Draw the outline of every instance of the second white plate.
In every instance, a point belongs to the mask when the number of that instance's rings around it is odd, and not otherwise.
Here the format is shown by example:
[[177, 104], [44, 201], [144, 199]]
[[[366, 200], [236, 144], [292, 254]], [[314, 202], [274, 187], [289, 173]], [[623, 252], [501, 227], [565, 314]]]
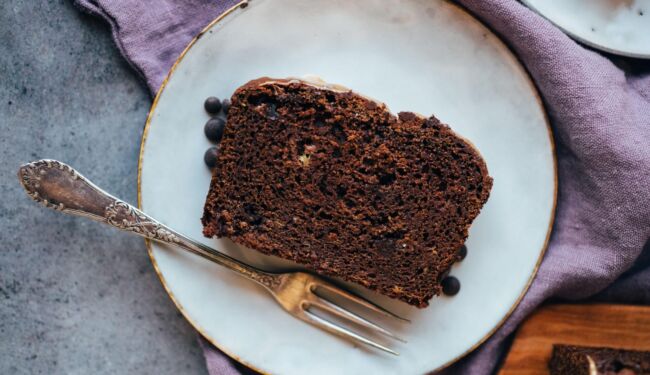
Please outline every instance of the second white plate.
[[650, 59], [650, 0], [522, 0], [525, 4], [555, 24], [576, 39], [595, 48], [611, 53], [633, 57]]

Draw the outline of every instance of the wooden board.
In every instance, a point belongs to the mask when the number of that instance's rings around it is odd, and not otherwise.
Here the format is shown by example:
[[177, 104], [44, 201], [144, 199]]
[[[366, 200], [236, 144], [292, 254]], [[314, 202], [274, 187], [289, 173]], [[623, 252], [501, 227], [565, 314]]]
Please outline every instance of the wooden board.
[[527, 319], [517, 333], [510, 351], [499, 374], [504, 375], [548, 374], [547, 365], [550, 358], [553, 344], [558, 343], [591, 346], [602, 346], [650, 351], [650, 307], [638, 306], [596, 304], [598, 305], [551, 305], [544, 307]]

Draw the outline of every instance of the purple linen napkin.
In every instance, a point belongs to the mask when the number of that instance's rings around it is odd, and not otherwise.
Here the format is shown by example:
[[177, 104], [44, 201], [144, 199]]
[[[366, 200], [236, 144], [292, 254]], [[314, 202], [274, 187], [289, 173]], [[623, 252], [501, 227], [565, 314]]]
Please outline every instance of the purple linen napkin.
[[[514, 313], [495, 335], [469, 356], [445, 371], [449, 374], [488, 374], [494, 370], [504, 350], [505, 340], [523, 319], [545, 300], [553, 297], [572, 300], [594, 299], [600, 301], [650, 304], [650, 148], [650, 62], [617, 57], [592, 51], [573, 41], [551, 24], [514, 0], [458, 0], [462, 5], [502, 37], [528, 69], [542, 95], [553, 126], [558, 158], [559, 192], [555, 224], [547, 253], [531, 288]], [[81, 9], [104, 18], [111, 26], [114, 38], [123, 55], [147, 83], [152, 93], [156, 92], [175, 59], [197, 32], [236, 1], [195, 0], [75, 0]], [[210, 375], [237, 374], [247, 371], [206, 342], [202, 342]]]

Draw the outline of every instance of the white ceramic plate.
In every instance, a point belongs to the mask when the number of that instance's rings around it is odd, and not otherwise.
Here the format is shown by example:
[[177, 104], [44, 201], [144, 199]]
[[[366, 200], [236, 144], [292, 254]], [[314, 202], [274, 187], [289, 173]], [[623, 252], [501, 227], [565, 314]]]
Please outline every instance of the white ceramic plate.
[[185, 317], [208, 339], [231, 356], [260, 371], [277, 374], [419, 374], [439, 368], [459, 358], [487, 338], [508, 315], [528, 287], [543, 253], [554, 213], [556, 178], [552, 140], [541, 101], [525, 70], [507, 48], [490, 31], [458, 7], [439, 0], [408, 0], [388, 2], [384, 0], [256, 0], [243, 10], [239, 8], [209, 26], [180, 59], [154, 102], [143, 140], [139, 189], [141, 207], [148, 213], [184, 233], [244, 261], [268, 269], [282, 269], [287, 263], [235, 245], [227, 240], [203, 239], [200, 218], [211, 175], [201, 159], [209, 145], [202, 128], [208, 117], [201, 105], [210, 94], [225, 98], [246, 81], [264, 75], [280, 77], [314, 74], [385, 102], [395, 111], [406, 110], [436, 115], [476, 145], [485, 158], [494, 183], [490, 199], [470, 230], [468, 257], [451, 270], [461, 281], [462, 289], [457, 296], [435, 298], [428, 309], [420, 310], [357, 288], [363, 295], [413, 320], [411, 325], [394, 327], [409, 343], [389, 343], [402, 354], [398, 357], [360, 347], [320, 331], [286, 314], [263, 289], [244, 279], [198, 257], [155, 243], [149, 248], [161, 280]]
[[650, 58], [650, 0], [521, 0], [528, 6], [555, 24], [576, 39], [595, 48], [611, 53], [641, 58]]

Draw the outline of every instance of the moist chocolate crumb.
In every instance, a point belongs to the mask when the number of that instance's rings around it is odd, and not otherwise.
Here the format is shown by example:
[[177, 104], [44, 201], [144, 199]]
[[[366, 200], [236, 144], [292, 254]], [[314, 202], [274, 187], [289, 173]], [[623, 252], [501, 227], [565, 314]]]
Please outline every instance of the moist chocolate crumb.
[[458, 250], [467, 238], [468, 228], [488, 198], [492, 184], [485, 163], [476, 149], [433, 116], [427, 119], [409, 112], [392, 115], [384, 105], [351, 92], [341, 92], [318, 87], [296, 80], [274, 80], [263, 78], [248, 83], [238, 89], [232, 97], [217, 163], [205, 205], [202, 221], [206, 237], [228, 237], [235, 242], [261, 252], [298, 262], [321, 274], [338, 277], [419, 307], [426, 307], [430, 298], [443, 292], [442, 277], [458, 259]]

